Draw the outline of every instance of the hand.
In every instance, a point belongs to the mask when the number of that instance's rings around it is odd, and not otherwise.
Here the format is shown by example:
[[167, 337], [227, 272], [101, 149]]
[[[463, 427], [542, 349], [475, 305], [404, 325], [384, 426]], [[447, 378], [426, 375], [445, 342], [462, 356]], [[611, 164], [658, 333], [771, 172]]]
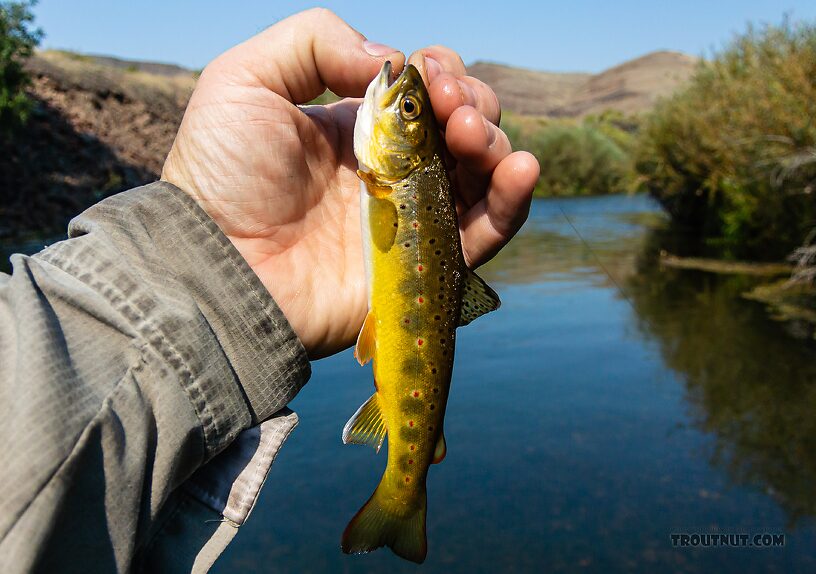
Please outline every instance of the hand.
[[[314, 9], [291, 16], [217, 58], [204, 69], [162, 171], [162, 178], [190, 194], [221, 228], [275, 299], [313, 360], [340, 351], [353, 343], [368, 309], [359, 216], [359, 186], [353, 149], [353, 128], [360, 99], [348, 98], [327, 106], [297, 107], [321, 94], [327, 87], [340, 96], [360, 96], [387, 59], [398, 73], [405, 64], [404, 54], [382, 45], [371, 43], [328, 10]], [[537, 161], [527, 152], [512, 153], [507, 137], [497, 128], [501, 110], [494, 94], [486, 85], [468, 76], [460, 57], [444, 47], [429, 47], [410, 57], [428, 83], [432, 101], [455, 165], [453, 172], [460, 210], [460, 224], [466, 261], [472, 268], [489, 260], [518, 230], [526, 218], [538, 170]]]

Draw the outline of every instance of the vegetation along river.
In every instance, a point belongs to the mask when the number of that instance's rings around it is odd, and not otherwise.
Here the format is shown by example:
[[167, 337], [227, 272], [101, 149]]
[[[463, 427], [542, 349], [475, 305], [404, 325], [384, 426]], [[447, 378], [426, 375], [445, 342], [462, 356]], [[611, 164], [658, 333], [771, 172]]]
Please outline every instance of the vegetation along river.
[[[371, 392], [370, 371], [359, 367], [349, 351], [314, 364], [313, 378], [291, 405], [302, 420], [277, 459], [254, 513], [213, 571], [460, 572], [545, 571], [816, 572], [816, 341], [801, 325], [775, 321], [761, 304], [741, 297], [761, 278], [660, 267], [656, 254], [669, 243], [674, 252], [682, 251], [682, 238], [668, 236], [658, 207], [646, 196], [620, 196], [534, 200], [530, 220], [518, 237], [480, 273], [504, 299], [502, 309], [460, 330], [446, 429], [448, 457], [430, 471], [428, 483], [428, 560], [421, 568], [384, 551], [349, 557], [339, 552], [340, 535], [348, 520], [375, 487], [385, 464], [385, 452], [340, 443], [342, 425]], [[785, 533], [784, 548], [673, 548], [671, 533]]]

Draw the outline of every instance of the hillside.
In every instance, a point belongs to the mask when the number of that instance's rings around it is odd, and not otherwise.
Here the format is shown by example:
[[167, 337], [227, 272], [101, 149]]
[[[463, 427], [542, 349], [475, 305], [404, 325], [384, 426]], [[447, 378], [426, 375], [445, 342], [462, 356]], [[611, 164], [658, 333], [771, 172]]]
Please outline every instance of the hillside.
[[491, 86], [497, 94], [504, 109], [521, 114], [554, 117], [580, 117], [611, 109], [627, 113], [639, 113], [650, 109], [657, 98], [671, 94], [675, 89], [691, 76], [698, 62], [696, 58], [677, 52], [661, 51], [651, 53], [617, 66], [595, 75], [578, 73], [553, 73], [533, 71], [497, 64], [478, 62], [468, 67], [468, 72]]
[[140, 68], [141, 64], [53, 51], [39, 53], [27, 62], [33, 83], [30, 92], [36, 104], [27, 126], [10, 141], [0, 140], [0, 237], [24, 237], [31, 234], [52, 234], [62, 232], [71, 217], [105, 196], [158, 179], [165, 156], [171, 146], [195, 80], [192, 72], [168, 66]]
[[[178, 66], [53, 51], [40, 52], [26, 64], [34, 82], [30, 91], [36, 103], [29, 125], [12, 141], [0, 141], [0, 238], [63, 232], [70, 217], [103, 197], [157, 179], [195, 83], [196, 73]], [[506, 111], [533, 116], [578, 117], [610, 108], [628, 112], [640, 112], [649, 108], [658, 96], [670, 93], [693, 71], [695, 59], [679, 53], [656, 52], [598, 74], [536, 72], [496, 64], [476, 63], [468, 71], [494, 87]]]

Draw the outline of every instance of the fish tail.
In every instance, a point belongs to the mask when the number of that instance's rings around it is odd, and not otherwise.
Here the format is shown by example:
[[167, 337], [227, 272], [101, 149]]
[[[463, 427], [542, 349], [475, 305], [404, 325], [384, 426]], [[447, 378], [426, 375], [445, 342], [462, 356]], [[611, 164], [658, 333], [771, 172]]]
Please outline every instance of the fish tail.
[[426, 518], [427, 498], [424, 489], [415, 504], [408, 506], [400, 505], [394, 508], [394, 497], [388, 495], [388, 489], [382, 481], [371, 497], [350, 521], [343, 534], [342, 541], [342, 550], [346, 553], [366, 553], [384, 546], [390, 547], [395, 554], [420, 564], [425, 560], [427, 551], [426, 528], [425, 522]]

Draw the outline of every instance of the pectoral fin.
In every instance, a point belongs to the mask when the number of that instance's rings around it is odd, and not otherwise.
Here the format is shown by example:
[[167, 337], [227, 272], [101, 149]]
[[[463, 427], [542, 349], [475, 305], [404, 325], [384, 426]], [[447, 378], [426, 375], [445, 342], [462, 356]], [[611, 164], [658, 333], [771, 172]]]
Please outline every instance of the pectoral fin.
[[384, 183], [377, 179], [373, 173], [357, 170], [357, 175], [366, 185], [368, 193], [372, 196], [378, 198], [386, 197], [392, 193], [393, 189], [390, 185]]
[[373, 446], [378, 453], [386, 437], [386, 429], [379, 404], [378, 394], [374, 393], [355, 413], [344, 426], [342, 438], [344, 444], [363, 444]]
[[376, 341], [375, 324], [376, 322], [373, 313], [369, 311], [365, 319], [356, 343], [354, 354], [360, 365], [364, 365], [373, 358], [375, 350]]
[[490, 287], [477, 275], [472, 271], [468, 269], [464, 286], [459, 326], [463, 326], [468, 324], [475, 319], [484, 314], [498, 309], [501, 303], [499, 297], [494, 290]]
[[435, 464], [442, 462], [446, 455], [446, 444], [444, 434], [440, 433], [439, 438], [435, 447], [432, 463]]

